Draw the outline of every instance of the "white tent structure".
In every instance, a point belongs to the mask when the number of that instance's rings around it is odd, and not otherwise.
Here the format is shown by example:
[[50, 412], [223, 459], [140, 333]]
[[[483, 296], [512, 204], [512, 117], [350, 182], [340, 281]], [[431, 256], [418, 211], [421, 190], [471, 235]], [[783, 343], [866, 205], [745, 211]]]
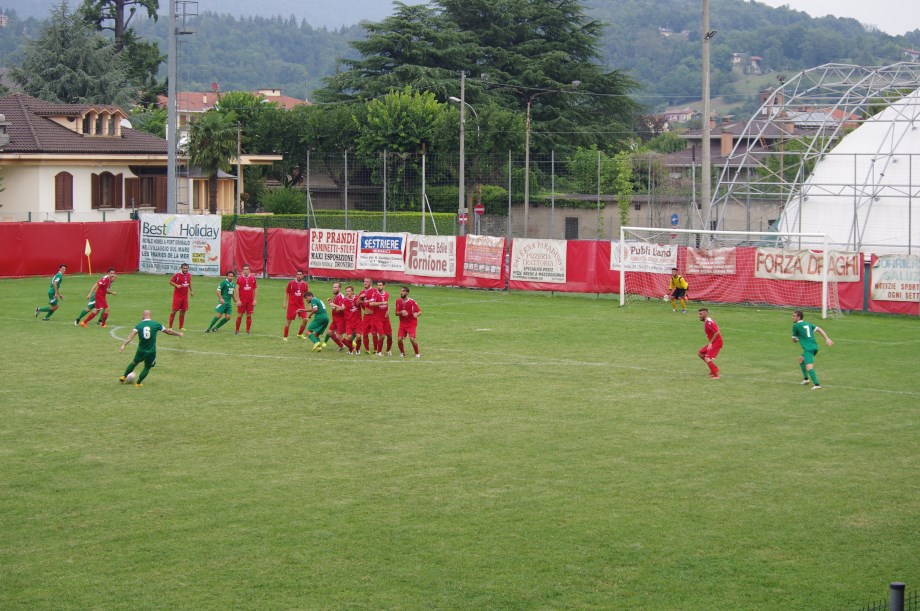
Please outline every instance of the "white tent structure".
[[773, 228], [779, 232], [826, 233], [833, 249], [876, 253], [920, 254], [920, 64], [901, 63], [881, 68], [829, 65], [806, 71], [783, 83], [764, 103], [757, 116], [747, 124], [753, 129], [780, 131], [786, 135], [765, 151], [744, 154], [743, 162], [754, 171], [723, 176], [715, 190], [712, 205], [714, 225], [720, 226], [727, 205], [751, 205], [752, 201], [780, 201], [783, 211]]

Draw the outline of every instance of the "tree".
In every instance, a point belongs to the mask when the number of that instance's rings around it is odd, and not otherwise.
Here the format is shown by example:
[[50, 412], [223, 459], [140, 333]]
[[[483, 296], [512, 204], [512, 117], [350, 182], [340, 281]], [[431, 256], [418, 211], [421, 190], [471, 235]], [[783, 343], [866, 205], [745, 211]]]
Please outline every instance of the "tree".
[[149, 105], [155, 103], [157, 93], [162, 93], [165, 88], [157, 79], [159, 68], [165, 58], [160, 52], [157, 44], [143, 41], [129, 25], [139, 8], [145, 9], [147, 17], [155, 22], [158, 20], [159, 0], [84, 0], [79, 10], [80, 16], [98, 31], [112, 31], [115, 52], [120, 54], [124, 51], [127, 59], [129, 76], [142, 92], [143, 101]]
[[78, 16], [69, 12], [65, 1], [53, 11], [37, 39], [26, 41], [25, 56], [21, 65], [10, 70], [11, 76], [27, 94], [54, 103], [91, 104], [111, 104], [128, 107], [136, 97], [136, 92], [129, 81], [124, 57], [116, 53], [112, 44], [96, 33]]
[[136, 107], [130, 111], [129, 117], [133, 128], [134, 129], [155, 135], [165, 139], [168, 110], [164, 107]]
[[230, 172], [231, 168], [231, 160], [236, 156], [237, 140], [237, 124], [236, 115], [232, 112], [223, 113], [212, 109], [204, 113], [191, 123], [189, 135], [189, 165], [197, 168], [208, 177], [208, 193], [209, 209], [211, 214], [217, 214], [218, 171]]
[[446, 118], [444, 105], [438, 102], [433, 93], [416, 91], [407, 85], [402, 91], [393, 91], [383, 97], [368, 101], [361, 131], [357, 141], [357, 150], [361, 153], [371, 154], [381, 151], [390, 151], [414, 153], [421, 152], [424, 147], [435, 140], [435, 136], [442, 128]]
[[629, 217], [629, 206], [634, 189], [633, 180], [632, 155], [628, 151], [623, 151], [614, 156], [614, 163], [616, 170], [616, 176], [614, 180], [614, 191], [616, 192], [618, 205], [620, 214], [620, 226], [628, 225]]
[[[532, 146], [536, 151], [562, 150], [580, 145], [618, 146], [631, 132], [632, 116], [638, 108], [628, 95], [637, 85], [625, 72], [603, 70], [599, 62], [599, 41], [604, 24], [587, 19], [578, 0], [535, 1], [531, 0], [437, 0], [429, 6], [408, 6], [397, 3], [396, 14], [380, 23], [366, 25], [367, 39], [351, 43], [362, 57], [344, 62], [348, 69], [326, 80], [326, 88], [316, 93], [318, 100], [369, 99], [410, 85], [421, 91], [430, 91], [442, 102], [459, 93], [459, 71], [472, 75], [467, 81], [467, 101], [479, 107], [491, 103], [522, 113], [530, 106], [533, 121]], [[573, 81], [580, 81], [580, 87], [573, 88]], [[489, 74], [487, 79], [478, 78], [483, 73]]]

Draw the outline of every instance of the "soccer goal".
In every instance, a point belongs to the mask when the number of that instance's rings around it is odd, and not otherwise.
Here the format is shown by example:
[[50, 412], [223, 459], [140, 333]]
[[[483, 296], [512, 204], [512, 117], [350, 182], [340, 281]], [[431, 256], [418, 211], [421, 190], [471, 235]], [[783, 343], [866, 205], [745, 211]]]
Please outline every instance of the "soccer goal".
[[822, 318], [841, 314], [838, 292], [839, 282], [858, 282], [860, 278], [859, 254], [830, 251], [826, 234], [798, 233], [719, 231], [632, 227], [621, 227], [619, 241], [611, 246], [611, 269], [619, 271], [621, 307], [631, 301], [667, 298], [672, 268], [688, 282], [687, 296], [693, 302], [739, 304], [767, 308], [820, 309]]

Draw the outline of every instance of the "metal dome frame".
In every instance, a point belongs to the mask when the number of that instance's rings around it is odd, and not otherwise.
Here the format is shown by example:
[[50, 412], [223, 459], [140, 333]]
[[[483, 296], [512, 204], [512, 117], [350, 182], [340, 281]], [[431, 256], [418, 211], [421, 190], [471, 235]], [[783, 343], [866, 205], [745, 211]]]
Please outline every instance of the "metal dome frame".
[[[888, 66], [874, 67], [840, 64], [827, 64], [801, 72], [783, 82], [763, 103], [736, 140], [713, 193], [706, 228], [722, 229], [726, 209], [732, 206], [750, 207], [753, 200], [780, 203], [784, 216], [787, 210], [795, 214], [795, 218], [785, 220], [786, 229], [801, 227], [803, 189], [811, 171], [852, 129], [905, 95], [920, 88], [920, 63], [900, 62]], [[855, 192], [859, 201], [854, 208], [853, 228], [846, 247], [858, 250], [862, 247], [862, 232], [857, 230], [857, 208], [865, 218], [877, 197], [876, 177], [885, 173], [898, 143], [893, 120], [884, 140], [865, 153], [872, 156], [873, 171], [838, 184], [809, 184], [808, 189], [824, 191], [829, 195]], [[920, 183], [897, 186], [908, 196], [920, 201]], [[912, 130], [918, 128], [911, 117]], [[762, 146], [748, 146], [753, 141]], [[920, 158], [914, 162], [920, 167]]]

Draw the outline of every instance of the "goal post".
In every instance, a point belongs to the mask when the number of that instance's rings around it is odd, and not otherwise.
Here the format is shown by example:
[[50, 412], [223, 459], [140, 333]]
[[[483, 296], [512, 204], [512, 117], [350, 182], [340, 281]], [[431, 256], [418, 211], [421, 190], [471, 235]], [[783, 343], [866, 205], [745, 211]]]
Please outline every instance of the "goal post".
[[827, 234], [775, 232], [699, 230], [624, 226], [620, 228], [619, 241], [611, 246], [611, 269], [619, 272], [619, 301], [621, 307], [631, 300], [659, 298], [667, 289], [672, 267], [688, 280], [690, 297], [696, 301], [758, 306], [762, 308], [820, 309], [822, 318], [840, 313], [837, 285], [840, 265], [831, 265], [831, 256], [844, 261], [843, 271], [859, 273], [856, 253], [831, 253]]

